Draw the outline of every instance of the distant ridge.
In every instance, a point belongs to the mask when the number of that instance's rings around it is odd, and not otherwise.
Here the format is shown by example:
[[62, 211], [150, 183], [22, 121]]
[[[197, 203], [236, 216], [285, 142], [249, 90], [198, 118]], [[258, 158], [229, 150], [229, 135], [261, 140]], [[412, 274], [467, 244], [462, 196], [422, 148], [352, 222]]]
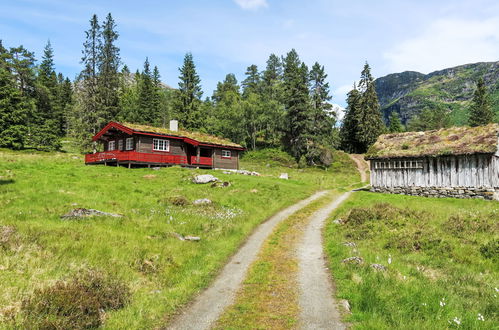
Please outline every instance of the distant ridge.
[[467, 64], [423, 74], [415, 71], [408, 71], [390, 74], [376, 79], [375, 84], [383, 114], [386, 122], [391, 113], [395, 111], [399, 113], [403, 123], [407, 123], [412, 117], [420, 112], [426, 107], [430, 108], [443, 107], [450, 111], [452, 124], [461, 125], [466, 123], [467, 110], [475, 88], [475, 83], [478, 78], [483, 76], [490, 93], [493, 107], [499, 117], [499, 62], [478, 62], [480, 63]]

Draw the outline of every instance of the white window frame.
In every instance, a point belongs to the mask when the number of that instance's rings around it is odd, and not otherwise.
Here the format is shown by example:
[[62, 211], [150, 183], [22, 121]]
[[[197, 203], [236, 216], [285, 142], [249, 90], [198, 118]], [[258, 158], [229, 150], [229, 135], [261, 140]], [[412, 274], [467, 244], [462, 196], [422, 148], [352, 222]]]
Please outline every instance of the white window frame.
[[108, 151], [112, 151], [115, 150], [116, 145], [114, 140], [110, 141], [108, 143]]
[[119, 151], [123, 150], [123, 139], [119, 139], [121, 140], [118, 140], [118, 150], [121, 150]]
[[154, 138], [153, 141], [153, 151], [169, 152], [170, 150], [170, 140], [164, 139], [158, 139]]
[[125, 145], [125, 149], [128, 150], [133, 150], [133, 137], [129, 137], [131, 138], [126, 138], [125, 143], [126, 141]]
[[221, 152], [221, 156], [222, 158], [226, 158], [230, 159], [231, 157], [231, 151], [229, 150], [222, 150]]

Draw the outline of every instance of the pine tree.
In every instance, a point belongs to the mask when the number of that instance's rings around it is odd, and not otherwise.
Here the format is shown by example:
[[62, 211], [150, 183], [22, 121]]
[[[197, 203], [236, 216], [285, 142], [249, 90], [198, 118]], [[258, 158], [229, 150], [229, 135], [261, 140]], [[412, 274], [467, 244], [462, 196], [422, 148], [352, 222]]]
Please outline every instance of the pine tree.
[[276, 54], [272, 54], [268, 57], [266, 68], [262, 74], [262, 99], [263, 112], [265, 117], [264, 138], [267, 145], [273, 147], [278, 146], [281, 144], [284, 128], [284, 114], [285, 116], [283, 101], [283, 71], [281, 59]]
[[252, 65], [247, 68], [246, 73], [245, 72], [246, 77], [242, 82], [243, 92], [243, 96], [245, 97], [249, 95], [250, 93], [254, 93], [258, 94], [260, 91], [260, 75], [258, 71], [258, 67], [256, 65]]
[[14, 76], [9, 71], [10, 66], [6, 59], [9, 58], [5, 49], [0, 43], [0, 133], [0, 146], [15, 149], [20, 149], [24, 147], [26, 143], [26, 135], [28, 131], [27, 120], [29, 115], [34, 109], [34, 103], [17, 88]]
[[191, 53], [187, 53], [184, 58], [183, 65], [179, 70], [180, 71], [179, 82], [179, 87], [176, 93], [175, 102], [175, 106], [179, 117], [179, 121], [182, 126], [187, 129], [195, 130], [203, 126], [200, 110], [202, 92], [200, 84], [200, 79], [197, 73], [193, 58]]
[[86, 39], [83, 45], [84, 47], [81, 62], [84, 66], [76, 81], [76, 92], [75, 103], [69, 117], [69, 124], [70, 132], [80, 146], [81, 151], [96, 150], [96, 144], [91, 142], [91, 137], [97, 133], [107, 122], [101, 111], [99, 99], [99, 91], [98, 70], [100, 65], [101, 31], [97, 16], [95, 14], [90, 21], [90, 26], [89, 30], [85, 32]]
[[144, 63], [144, 68], [140, 76], [139, 84], [138, 105], [138, 112], [139, 114], [137, 118], [138, 122], [143, 124], [152, 125], [154, 121], [156, 115], [154, 106], [155, 90], [152, 74], [150, 70], [150, 65], [147, 57]]
[[386, 128], [383, 122], [379, 103], [374, 84], [374, 80], [370, 72], [370, 68], [367, 61], [362, 71], [359, 85], [359, 89], [361, 93], [360, 106], [360, 110], [358, 119], [357, 140], [361, 145], [360, 152], [366, 152], [369, 147], [375, 142], [379, 135], [383, 133]]
[[332, 98], [330, 92], [329, 83], [326, 81], [327, 77], [323, 66], [316, 62], [313, 66], [310, 72], [311, 96], [313, 115], [313, 124], [315, 136], [317, 137], [317, 143], [324, 144], [326, 143], [332, 146], [332, 131], [335, 124], [335, 114], [332, 113], [332, 106], [329, 102]]
[[357, 139], [358, 121], [360, 109], [361, 101], [361, 94], [354, 83], [352, 90], [347, 94], [347, 106], [343, 120], [342, 126], [340, 132], [340, 141], [341, 149], [347, 152], [352, 153], [358, 153], [361, 147], [359, 142]]
[[168, 120], [170, 116], [167, 97], [167, 94], [162, 86], [160, 73], [158, 68], [155, 65], [152, 74], [152, 80], [154, 89], [153, 98], [153, 111], [155, 116], [154, 123], [161, 126], [166, 127]]
[[204, 102], [205, 110], [209, 110], [206, 126], [209, 133], [225, 137], [235, 142], [244, 144], [246, 136], [245, 134], [244, 117], [242, 106], [242, 99], [239, 86], [236, 78], [234, 74], [227, 74], [224, 81], [217, 84], [217, 88], [214, 92], [212, 98], [213, 103]]
[[120, 111], [119, 106], [119, 80], [120, 50], [115, 44], [119, 36], [116, 30], [116, 24], [110, 13], [109, 13], [102, 25], [101, 37], [102, 41], [100, 45], [98, 59], [98, 68], [99, 72], [98, 79], [98, 97], [100, 116], [106, 122], [116, 119]]
[[311, 125], [312, 119], [310, 108], [309, 92], [308, 87], [308, 69], [304, 63], [300, 61], [299, 56], [293, 48], [284, 59], [283, 87], [284, 93], [284, 102], [286, 114], [285, 124], [286, 130], [286, 147], [297, 162], [307, 154], [312, 129]]
[[482, 76], [478, 81], [476, 90], [475, 90], [470, 109], [469, 124], [471, 126], [477, 126], [486, 125], [493, 122], [494, 115], [490, 104], [490, 100], [487, 88], [484, 81]]
[[403, 124], [402, 126], [401, 120], [398, 113], [395, 111], [394, 111], [390, 114], [389, 121], [389, 130], [391, 133], [395, 133], [402, 132], [404, 131]]

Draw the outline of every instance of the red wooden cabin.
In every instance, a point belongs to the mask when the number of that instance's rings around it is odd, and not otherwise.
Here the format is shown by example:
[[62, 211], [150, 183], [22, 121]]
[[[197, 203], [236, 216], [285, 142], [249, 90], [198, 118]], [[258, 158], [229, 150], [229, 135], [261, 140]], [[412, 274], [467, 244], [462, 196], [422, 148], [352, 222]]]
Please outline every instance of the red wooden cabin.
[[94, 141], [102, 142], [104, 151], [85, 155], [85, 164], [99, 164], [134, 167], [145, 166], [168, 166], [177, 165], [193, 167], [208, 168], [239, 169], [239, 155], [245, 148], [228, 140], [200, 133], [179, 131], [177, 121], [170, 121], [170, 129], [134, 124], [111, 122], [93, 137]]

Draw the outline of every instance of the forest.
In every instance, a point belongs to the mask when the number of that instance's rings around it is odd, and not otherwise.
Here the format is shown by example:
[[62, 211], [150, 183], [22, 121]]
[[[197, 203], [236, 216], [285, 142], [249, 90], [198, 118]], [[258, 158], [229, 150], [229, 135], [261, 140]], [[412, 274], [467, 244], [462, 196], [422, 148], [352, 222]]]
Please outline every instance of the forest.
[[[399, 132], [406, 130], [395, 112], [388, 123], [384, 124], [369, 64], [365, 64], [358, 82], [348, 94], [346, 112], [342, 123], [338, 123], [337, 114], [332, 110], [330, 85], [324, 66], [316, 62], [310, 67], [302, 61], [294, 48], [284, 55], [270, 54], [263, 71], [253, 64], [247, 67], [244, 79], [239, 83], [233, 73], [228, 73], [210, 96], [203, 97], [201, 78], [197, 73], [193, 55], [187, 52], [179, 69], [178, 88], [171, 88], [162, 83], [159, 69], [146, 58], [142, 68], [134, 72], [122, 61], [118, 44], [119, 33], [113, 16], [109, 13], [101, 23], [95, 14], [90, 20], [82, 47], [81, 71], [73, 81], [55, 70], [53, 45], [47, 41], [40, 62], [34, 54], [22, 46], [6, 48], [0, 40], [0, 147], [15, 149], [33, 148], [40, 150], [57, 150], [61, 148], [61, 137], [71, 137], [82, 153], [96, 151], [96, 147], [90, 138], [111, 120], [165, 127], [170, 119], [177, 119], [182, 129], [203, 132], [230, 139], [252, 150], [264, 148], [279, 148], [287, 152], [299, 163], [309, 165], [330, 166], [333, 149], [342, 149], [348, 152], [363, 153], [374, 143], [379, 135], [386, 132]], [[470, 125], [483, 125], [493, 120], [483, 81], [479, 81], [470, 113]], [[418, 116], [407, 126], [414, 129], [425, 129], [446, 127], [445, 114], [429, 109]]]

